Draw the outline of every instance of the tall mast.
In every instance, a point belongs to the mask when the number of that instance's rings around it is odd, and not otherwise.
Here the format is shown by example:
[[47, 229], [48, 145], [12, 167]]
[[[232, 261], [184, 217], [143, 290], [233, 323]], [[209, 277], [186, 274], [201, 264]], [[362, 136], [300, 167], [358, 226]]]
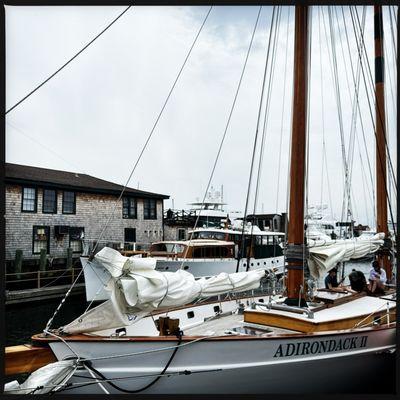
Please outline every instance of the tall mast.
[[286, 304], [293, 305], [299, 305], [305, 305], [304, 294], [300, 289], [303, 282], [304, 224], [304, 208], [306, 141], [308, 84], [308, 7], [297, 5], [295, 9], [295, 30], [294, 53], [294, 76], [293, 109], [290, 178], [290, 192], [288, 238], [288, 245], [286, 254], [288, 275], [287, 280], [287, 294]]
[[[386, 123], [384, 89], [384, 63], [383, 34], [382, 5], [374, 5], [374, 28], [375, 50], [375, 80], [376, 112], [376, 195], [377, 219], [376, 224], [377, 232], [384, 232], [387, 239], [388, 237], [387, 210], [387, 171], [386, 148]], [[378, 260], [381, 266], [385, 269], [388, 279], [391, 280], [391, 268], [388, 248], [384, 248], [382, 252], [378, 255]]]

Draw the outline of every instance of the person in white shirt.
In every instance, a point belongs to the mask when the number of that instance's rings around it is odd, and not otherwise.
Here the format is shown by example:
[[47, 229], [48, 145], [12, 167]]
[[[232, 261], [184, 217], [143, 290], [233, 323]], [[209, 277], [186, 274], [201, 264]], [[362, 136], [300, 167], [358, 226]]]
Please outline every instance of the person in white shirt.
[[380, 268], [378, 261], [374, 260], [376, 261], [373, 261], [371, 271], [370, 269], [369, 279], [371, 287], [371, 292], [374, 293], [383, 293], [384, 291], [387, 278], [386, 277], [386, 273], [384, 269]]

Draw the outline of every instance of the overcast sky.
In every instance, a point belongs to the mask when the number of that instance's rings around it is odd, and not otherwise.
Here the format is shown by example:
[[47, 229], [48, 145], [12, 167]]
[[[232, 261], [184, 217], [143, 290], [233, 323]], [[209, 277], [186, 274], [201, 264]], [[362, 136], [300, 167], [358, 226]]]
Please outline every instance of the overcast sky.
[[[133, 7], [93, 44], [54, 78], [6, 116], [6, 162], [85, 173], [121, 184], [125, 183], [209, 7]], [[219, 6], [213, 8], [129, 186], [170, 195], [176, 208], [187, 208], [187, 203], [202, 199], [230, 110], [259, 8]], [[16, 7], [6, 6], [6, 109], [11, 107], [70, 58], [117, 16], [126, 7]], [[344, 187], [342, 153], [337, 102], [335, 97], [330, 28], [327, 7], [323, 9], [313, 7], [312, 11], [310, 92], [308, 201], [310, 205], [327, 204], [335, 218], [340, 219]], [[256, 126], [273, 7], [263, 7], [250, 56], [232, 119], [212, 183], [215, 188], [223, 187], [228, 210], [244, 210], [252, 149]], [[257, 212], [284, 212], [286, 208], [287, 170], [291, 121], [294, 7], [282, 7], [261, 177]], [[357, 222], [373, 224], [372, 186], [369, 173], [368, 158], [374, 175], [375, 163], [374, 136], [367, 98], [361, 74], [360, 87], [360, 105], [366, 143], [365, 147], [359, 118], [357, 119], [352, 176], [353, 213]], [[344, 141], [348, 153], [351, 128], [354, 87], [341, 8], [331, 9], [339, 82]], [[396, 166], [395, 141], [396, 113], [394, 107], [397, 90], [395, 85], [394, 48], [389, 8], [384, 7], [384, 25], [386, 41], [388, 139], [393, 165]], [[365, 40], [373, 75], [373, 7], [367, 7]], [[354, 71], [357, 67], [357, 48], [349, 11], [345, 7], [344, 12]], [[325, 141], [328, 172], [322, 175], [323, 137]], [[172, 207], [172, 200], [166, 200], [165, 207]], [[251, 199], [249, 212], [254, 211]]]

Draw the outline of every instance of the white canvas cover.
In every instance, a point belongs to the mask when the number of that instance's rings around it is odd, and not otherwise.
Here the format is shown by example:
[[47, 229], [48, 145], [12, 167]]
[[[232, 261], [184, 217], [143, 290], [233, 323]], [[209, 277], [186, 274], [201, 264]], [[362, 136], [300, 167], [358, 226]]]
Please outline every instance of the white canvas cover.
[[239, 292], [258, 288], [266, 272], [262, 269], [231, 274], [223, 273], [208, 279], [202, 278], [196, 281], [193, 275], [183, 270], [179, 270], [175, 272], [161, 272], [155, 270], [156, 260], [122, 256], [118, 251], [105, 247], [95, 256], [95, 260], [108, 270], [112, 276], [107, 288], [110, 292], [110, 299], [85, 313], [69, 324], [62, 328], [65, 333], [73, 334], [85, 332], [93, 332], [101, 330], [122, 327], [133, 323], [153, 310], [181, 306], [200, 298], [210, 297], [229, 292]]
[[351, 259], [356, 259], [364, 257], [377, 251], [382, 244], [383, 246], [385, 234], [383, 233], [379, 233], [370, 238], [358, 238], [342, 240], [321, 240], [309, 241], [309, 266], [310, 272], [314, 278], [319, 278], [320, 276], [334, 267], [340, 262], [347, 261]]
[[77, 367], [76, 360], [64, 360], [48, 364], [33, 372], [24, 383], [20, 384], [16, 381], [12, 381], [5, 385], [4, 390], [4, 394], [46, 394], [61, 387], [68, 381], [75, 371]]

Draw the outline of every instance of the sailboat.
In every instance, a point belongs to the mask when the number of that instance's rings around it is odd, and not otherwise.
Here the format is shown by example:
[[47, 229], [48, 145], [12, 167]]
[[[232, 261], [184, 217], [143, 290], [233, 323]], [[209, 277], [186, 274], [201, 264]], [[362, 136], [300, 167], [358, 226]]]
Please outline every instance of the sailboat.
[[[306, 297], [303, 278], [304, 270], [304, 192], [308, 59], [308, 7], [297, 5], [295, 12], [295, 54], [290, 195], [290, 216], [287, 252], [287, 295], [239, 297], [232, 299], [228, 293], [254, 290], [265, 277], [263, 270], [226, 274], [198, 281], [183, 270], [168, 274], [156, 271], [151, 261], [125, 257], [105, 248], [92, 258], [110, 272], [112, 279], [107, 283], [110, 299], [87, 312], [66, 326], [33, 336], [33, 341], [46, 349], [55, 362], [38, 370], [22, 385], [14, 383], [7, 388], [10, 393], [47, 393], [52, 392], [82, 394], [142, 393], [148, 394], [231, 393], [299, 393], [371, 391], [386, 371], [389, 359], [396, 346], [396, 293], [375, 297], [364, 294], [320, 292], [311, 302]], [[208, 295], [219, 296], [218, 301], [193, 303], [194, 299], [205, 299]], [[386, 233], [387, 219], [379, 219], [377, 229]], [[375, 6], [375, 22], [381, 24], [381, 6]], [[385, 199], [382, 195], [382, 203], [377, 202], [383, 210], [379, 218], [383, 218]], [[377, 177], [379, 189], [382, 177], [382, 170]]]

